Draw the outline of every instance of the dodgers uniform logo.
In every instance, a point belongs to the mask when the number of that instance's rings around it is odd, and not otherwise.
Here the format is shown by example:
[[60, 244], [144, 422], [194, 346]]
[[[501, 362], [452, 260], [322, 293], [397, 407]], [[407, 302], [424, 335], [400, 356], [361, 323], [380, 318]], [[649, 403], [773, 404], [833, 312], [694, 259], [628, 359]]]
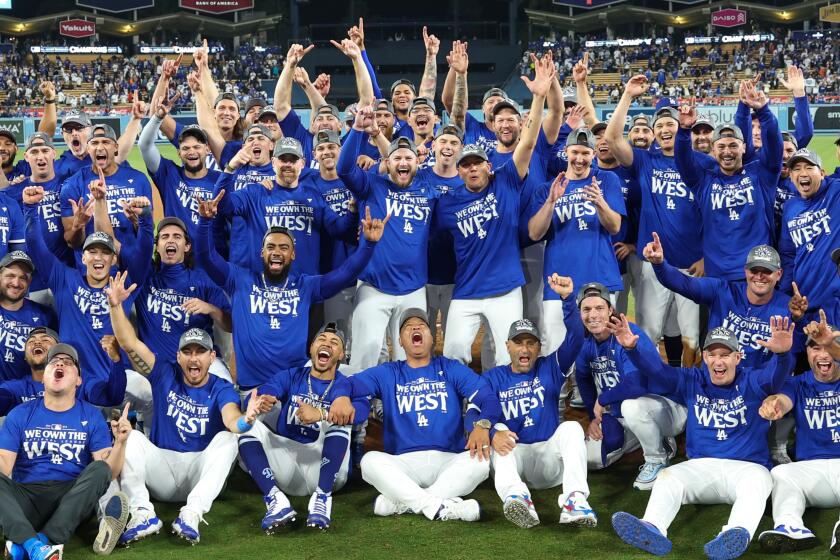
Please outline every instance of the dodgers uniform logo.
[[828, 391], [819, 392], [817, 396], [804, 398], [804, 412], [808, 425], [811, 430], [816, 430], [831, 429], [831, 437], [832, 443], [840, 443], [840, 434], [835, 430], [840, 424], [840, 394], [837, 394], [833, 391]]
[[490, 193], [482, 199], [474, 201], [464, 208], [455, 213], [456, 221], [459, 230], [464, 238], [476, 235], [479, 239], [483, 239], [488, 235], [483, 226], [489, 221], [500, 218], [496, 208], [497, 200], [494, 193]]
[[737, 220], [741, 217], [735, 210], [747, 206], [754, 206], [753, 193], [754, 187], [751, 180], [748, 176], [744, 176], [738, 184], [723, 184], [716, 182], [711, 184], [710, 199], [713, 210], [720, 210], [729, 211], [729, 220]]
[[[99, 317], [108, 316], [110, 312], [106, 294], [102, 290], [96, 291], [89, 290], [83, 286], [78, 286], [74, 294], [74, 299], [80, 312], [87, 317], [93, 329], [98, 330], [104, 328], [105, 322]], [[110, 318], [107, 323], [110, 324]]]
[[182, 395], [170, 390], [166, 399], [167, 407], [166, 412], [166, 416], [173, 419], [180, 438], [185, 443], [188, 436], [204, 436], [209, 422], [209, 408], [201, 403], [196, 402], [188, 396]]
[[275, 205], [265, 206], [264, 220], [267, 229], [273, 227], [284, 227], [292, 231], [296, 231], [305, 232], [306, 235], [311, 235], [314, 218], [314, 207], [295, 201]]
[[531, 380], [523, 380], [508, 389], [498, 392], [498, 397], [506, 419], [516, 418], [527, 415], [533, 410], [544, 406], [544, 397], [545, 389], [541, 384], [538, 376]]
[[615, 360], [604, 356], [598, 356], [589, 362], [590, 369], [593, 374], [599, 393], [617, 386], [621, 379]]
[[804, 245], [809, 252], [814, 250], [814, 243], [817, 237], [825, 235], [831, 234], [830, 221], [831, 223], [831, 217], [826, 207], [813, 212], [809, 211], [803, 213], [788, 221], [787, 223], [791, 238], [795, 246], [798, 248]]
[[42, 427], [33, 428], [24, 430], [23, 450], [29, 460], [48, 455], [52, 464], [62, 464], [66, 461], [79, 463], [81, 459], [81, 454], [85, 450], [88, 434], [60, 424], [49, 424]]
[[716, 438], [720, 441], [726, 440], [730, 435], [728, 431], [738, 427], [747, 425], [746, 412], [746, 405], [743, 396], [739, 395], [734, 399], [714, 399], [697, 393], [694, 404], [694, 412], [698, 425], [717, 430]]
[[666, 209], [671, 210], [675, 210], [678, 201], [687, 199], [690, 203], [694, 201], [694, 195], [685, 185], [678, 171], [674, 170], [664, 170], [655, 168], [652, 170], [651, 185], [651, 193], [658, 196], [654, 199], [661, 199], [664, 195]]
[[439, 411], [445, 415], [448, 411], [447, 404], [448, 394], [445, 380], [427, 379], [422, 377], [404, 384], [396, 383], [396, 397], [399, 414], [417, 413], [417, 425], [423, 427], [428, 426], [428, 420], [423, 413], [429, 411]]

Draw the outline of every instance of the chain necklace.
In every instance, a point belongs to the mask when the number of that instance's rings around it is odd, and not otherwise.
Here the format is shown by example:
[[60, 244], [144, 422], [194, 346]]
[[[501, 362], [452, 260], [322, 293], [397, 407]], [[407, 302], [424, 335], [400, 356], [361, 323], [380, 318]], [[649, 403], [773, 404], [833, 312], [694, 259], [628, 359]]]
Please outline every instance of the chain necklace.
[[335, 377], [330, 381], [327, 387], [323, 393], [319, 397], [313, 390], [311, 381], [312, 377], [311, 372], [307, 377], [308, 397], [314, 402], [323, 403], [333, 384], [335, 380]]

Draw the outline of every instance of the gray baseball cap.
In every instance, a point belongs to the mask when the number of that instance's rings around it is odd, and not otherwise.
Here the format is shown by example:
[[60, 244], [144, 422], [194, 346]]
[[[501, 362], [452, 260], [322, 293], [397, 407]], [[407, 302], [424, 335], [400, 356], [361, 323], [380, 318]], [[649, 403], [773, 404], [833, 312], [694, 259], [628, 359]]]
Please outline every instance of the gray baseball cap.
[[56, 355], [63, 354], [69, 356], [73, 361], [78, 369], [79, 367], [79, 358], [77, 350], [71, 345], [64, 343], [57, 343], [49, 349], [47, 357], [47, 362], [51, 361]]
[[204, 131], [199, 125], [195, 124], [191, 124], [184, 127], [180, 133], [178, 137], [179, 143], [183, 141], [184, 138], [190, 136], [194, 138], [200, 142], [204, 144], [208, 144], [208, 139], [207, 135]]
[[30, 272], [34, 272], [35, 268], [34, 264], [30, 257], [23, 251], [19, 250], [8, 252], [0, 261], [0, 269], [5, 268], [13, 264], [22, 264], [26, 266], [30, 269]]
[[54, 149], [54, 145], [50, 136], [43, 132], [36, 132], [29, 136], [25, 146], [25, 151], [28, 151], [30, 148], [46, 146]]
[[489, 98], [497, 96], [507, 100], [508, 97], [506, 93], [503, 89], [497, 87], [493, 87], [486, 91], [483, 97], [482, 103], [486, 102]]
[[449, 123], [440, 127], [434, 137], [436, 139], [441, 136], [448, 134], [453, 135], [457, 137], [463, 142], [464, 134], [462, 129], [457, 125], [453, 123]]
[[581, 302], [588, 297], [599, 297], [605, 300], [608, 304], [612, 305], [609, 291], [603, 284], [596, 282], [590, 282], [581, 287], [577, 294], [576, 303], [580, 307]]
[[172, 225], [176, 226], [182, 230], [185, 234], [186, 237], [189, 241], [189, 232], [186, 225], [180, 218], [172, 216], [162, 218], [157, 226], [157, 235], [165, 227]]
[[791, 142], [794, 146], [794, 148], [798, 150], [799, 146], [798, 147], [798, 142], [793, 134], [789, 132], [782, 132], [782, 136], [783, 142]]
[[358, 103], [352, 103], [346, 106], [344, 113], [344, 119], [345, 123], [350, 123], [354, 122], [356, 115], [358, 111]]
[[734, 333], [730, 330], [724, 327], [718, 327], [711, 330], [707, 335], [704, 342], [703, 350], [707, 350], [710, 346], [718, 344], [722, 345], [733, 351], [740, 351], [740, 345]]
[[456, 165], [460, 165], [461, 162], [467, 158], [471, 157], [475, 157], [479, 158], [484, 161], [488, 161], [488, 157], [485, 150], [480, 146], [476, 144], [468, 144], [463, 147], [457, 161]]
[[264, 116], [269, 115], [273, 117], [275, 121], [279, 121], [276, 110], [275, 111], [274, 107], [269, 105], [262, 108], [256, 117], [255, 122], [259, 122]]
[[113, 128], [109, 125], [104, 123], [99, 123], [94, 125], [91, 132], [91, 139], [98, 138], [106, 138], [111, 140], [117, 143], [117, 137], [116, 133]]
[[116, 250], [114, 240], [109, 234], [101, 231], [97, 231], [87, 236], [83, 245], [83, 251], [93, 246], [102, 246], [108, 249], [113, 253], [116, 253]]
[[539, 331], [532, 321], [528, 319], [521, 319], [512, 323], [509, 329], [508, 340], [512, 340], [521, 335], [525, 334], [530, 335], [540, 341]]
[[179, 340], [178, 349], [180, 351], [190, 345], [195, 344], [207, 350], [213, 350], [213, 342], [211, 337], [205, 330], [198, 328], [191, 328], [182, 334]]
[[270, 139], [274, 138], [268, 128], [261, 124], [255, 122], [248, 127], [243, 137], [243, 141], [252, 135], [261, 134], [265, 136]]
[[215, 100], [213, 106], [216, 107], [221, 101], [226, 100], [233, 101], [236, 105], [238, 110], [239, 106], [239, 102], [235, 94], [228, 92], [223, 92], [218, 95]]
[[631, 122], [631, 128], [635, 126], [644, 126], [651, 129], [651, 124], [650, 120], [648, 116], [644, 114], [638, 114], [633, 116]]
[[90, 127], [92, 124], [90, 119], [86, 113], [79, 111], [73, 111], [66, 114], [62, 121], [62, 127], [69, 124], [76, 124], [83, 127]]
[[36, 335], [40, 334], [44, 334], [48, 336], [58, 343], [60, 339], [58, 333], [49, 327], [43, 326], [32, 328], [29, 332], [26, 339], [26, 343], [31, 338]]
[[418, 308], [408, 308], [401, 314], [400, 319], [400, 330], [403, 326], [410, 318], [419, 318], [428, 325], [431, 325], [427, 314], [425, 310]]
[[332, 130], [322, 130], [313, 135], [313, 150], [317, 147], [322, 144], [326, 144], [331, 143], [336, 145], [341, 146], [341, 140], [337, 132]]
[[564, 107], [577, 105], [578, 104], [576, 87], [570, 86], [563, 90]]
[[410, 138], [404, 137], [398, 137], [393, 140], [390, 145], [388, 151], [389, 156], [394, 152], [399, 149], [404, 148], [411, 150], [416, 156], [418, 152], [414, 142]]
[[434, 114], [436, 109], [434, 102], [430, 99], [425, 97], [415, 97], [412, 101], [410, 106], [409, 113], [419, 106], [428, 106]]
[[273, 153], [273, 157], [279, 157], [283, 155], [291, 155], [295, 156], [299, 159], [303, 158], [303, 152], [301, 143], [297, 139], [290, 137], [284, 137], [277, 141]]
[[341, 114], [338, 108], [334, 105], [326, 103], [319, 106], [315, 111], [315, 115], [330, 114], [337, 119], [341, 120]]
[[394, 115], [394, 110], [393, 105], [390, 100], [382, 98], [375, 100], [374, 107], [374, 112], [379, 111], [386, 111]]
[[587, 127], [579, 127], [571, 132], [567, 138], [566, 147], [575, 145], [587, 147], [594, 150], [596, 143], [596, 139], [591, 130]]
[[257, 107], [264, 107], [268, 106], [266, 99], [259, 97], [251, 97], [247, 102], [245, 106], [245, 113], [249, 112], [252, 108]]
[[699, 127], [703, 126], [708, 127], [711, 131], [715, 128], [709, 118], [705, 116], [698, 116], [694, 124], [691, 128], [692, 131]]
[[504, 109], [510, 109], [514, 111], [517, 115], [521, 115], [522, 111], [518, 104], [514, 101], [508, 98], [501, 101], [496, 104], [491, 111], [491, 115], [494, 117], [501, 111]]
[[337, 336], [341, 340], [343, 348], [346, 348], [346, 338], [344, 333], [338, 326], [336, 322], [327, 322], [318, 330], [316, 336], [325, 333], [331, 333]]
[[738, 126], [727, 124], [722, 124], [715, 127], [712, 134], [711, 141], [715, 142], [720, 139], [727, 138], [734, 138], [743, 142], [744, 140], [743, 134]]
[[416, 89], [414, 85], [410, 80], [404, 79], [398, 79], [391, 84], [390, 91], [392, 97], [395, 89], [400, 85], [405, 85], [409, 86], [412, 92], [416, 94]]
[[675, 108], [670, 106], [666, 106], [658, 110], [654, 115], [652, 125], [653, 127], [659, 119], [664, 118], [671, 118], [679, 122], [679, 111]]
[[780, 257], [776, 249], [768, 245], [759, 245], [751, 249], [748, 254], [746, 261], [745, 268], [750, 269], [759, 267], [774, 272], [781, 268]]
[[831, 260], [836, 264], [840, 263], [840, 248], [837, 248], [832, 251], [831, 256]]
[[796, 162], [801, 161], [805, 161], [817, 166], [822, 169], [823, 165], [821, 158], [816, 152], [806, 148], [803, 148], [796, 151], [789, 159], [787, 163], [787, 167], [792, 169]]

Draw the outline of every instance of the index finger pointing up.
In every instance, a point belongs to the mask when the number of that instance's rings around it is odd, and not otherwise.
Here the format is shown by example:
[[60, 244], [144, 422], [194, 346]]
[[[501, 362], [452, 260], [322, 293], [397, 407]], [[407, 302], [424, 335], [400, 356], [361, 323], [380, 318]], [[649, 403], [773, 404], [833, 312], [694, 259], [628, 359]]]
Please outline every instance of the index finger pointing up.
[[792, 286], [793, 292], [796, 297], [801, 297], [801, 295], [798, 289], [796, 282], [792, 282]]
[[120, 418], [121, 420], [123, 419], [127, 420], [128, 418], [128, 414], [130, 406], [130, 404], [128, 401], [125, 405]]

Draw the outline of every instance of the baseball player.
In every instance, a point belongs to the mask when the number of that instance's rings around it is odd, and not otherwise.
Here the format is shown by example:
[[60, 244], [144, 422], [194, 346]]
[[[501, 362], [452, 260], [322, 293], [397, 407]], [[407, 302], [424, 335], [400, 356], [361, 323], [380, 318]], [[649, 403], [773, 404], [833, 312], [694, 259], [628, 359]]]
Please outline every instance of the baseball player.
[[510, 365], [496, 367], [483, 374], [498, 397], [505, 417], [504, 429], [500, 426], [494, 437], [494, 452], [491, 456], [491, 468], [497, 493], [502, 500], [505, 517], [520, 528], [531, 528], [540, 522], [526, 483], [538, 489], [555, 487], [562, 483], [563, 491], [557, 498], [561, 510], [560, 523], [595, 527], [597, 518], [587, 501], [589, 489], [586, 479], [586, 450], [583, 431], [577, 422], [561, 422], [558, 416], [558, 403], [567, 372], [573, 363], [582, 341], [583, 331], [573, 292], [572, 279], [554, 274], [549, 278], [549, 287], [563, 298], [564, 320], [568, 323], [566, 339], [550, 357], [540, 357], [540, 335], [534, 324], [525, 318], [511, 323], [506, 345], [511, 359]]
[[[640, 490], [651, 490], [657, 477], [677, 452], [675, 437], [684, 430], [687, 409], [676, 402], [676, 397], [670, 394], [660, 395], [652, 394], [645, 379], [632, 362], [611, 331], [610, 319], [614, 314], [609, 292], [603, 284], [592, 283], [583, 286], [578, 293], [577, 301], [584, 327], [587, 333], [575, 364], [575, 374], [590, 421], [587, 430], [587, 451], [589, 469], [599, 469], [607, 467], [629, 452], [642, 447], [645, 461], [632, 485]], [[639, 337], [639, 344], [650, 352], [657, 348], [635, 324], [628, 323], [628, 327]]]
[[650, 120], [646, 114], [639, 114], [632, 117], [630, 124], [630, 128], [627, 135], [630, 143], [632, 147], [646, 150], [652, 146], [654, 142], [654, 134]]
[[[426, 312], [418, 308], [411, 308], [402, 313], [399, 323], [399, 342], [404, 348], [407, 360], [386, 363], [355, 374], [348, 379], [352, 389], [351, 398], [370, 396], [382, 399], [384, 414], [384, 452], [372, 451], [365, 454], [361, 462], [362, 478], [381, 492], [374, 504], [374, 515], [387, 516], [411, 512], [422, 515], [431, 520], [478, 521], [481, 509], [475, 500], [463, 500], [459, 497], [470, 493], [489, 475], [490, 441], [495, 432], [494, 425], [503, 418], [497, 398], [485, 380], [457, 361], [442, 357], [432, 357], [433, 341]], [[353, 408], [346, 396], [333, 401], [331, 412], [339, 420], [353, 417]], [[462, 399], [468, 400], [466, 415], [462, 414]], [[470, 432], [465, 443], [464, 431]]]
[[230, 382], [209, 374], [209, 366], [215, 358], [211, 337], [202, 329], [191, 329], [183, 333], [179, 340], [176, 361], [161, 359], [137, 338], [123, 307], [137, 285], [126, 286], [126, 273], [118, 273], [116, 277], [109, 279], [108, 304], [116, 338], [138, 372], [149, 377], [153, 390], [155, 411], [150, 438], [136, 431], [128, 437], [125, 454], [126, 459], [120, 479], [121, 488], [128, 497], [131, 518], [119, 541], [126, 544], [158, 532], [162, 526], [149, 499], [150, 495], [164, 501], [187, 501], [172, 525], [173, 532], [193, 545], [200, 541], [199, 525], [223, 487], [237, 454], [236, 434], [246, 432], [252, 428], [261, 403], [258, 397], [253, 398], [244, 414], [240, 411], [238, 394]]
[[[268, 407], [281, 400], [282, 405], [271, 430], [259, 420], [252, 431], [239, 438], [240, 455], [253, 479], [263, 492], [267, 510], [261, 526], [268, 534], [293, 521], [297, 514], [285, 495], [311, 495], [308, 507], [307, 526], [326, 530], [331, 524], [332, 493], [342, 488], [347, 481], [349, 465], [350, 426], [335, 424], [327, 420], [328, 407], [336, 397], [351, 394], [347, 379], [337, 368], [345, 354], [345, 337], [334, 323], [326, 323], [318, 332], [309, 349], [311, 366], [281, 370], [256, 390]], [[368, 416], [368, 399], [354, 399], [357, 422], [363, 422]]]
[[636, 348], [639, 337], [630, 330], [626, 318], [613, 319], [616, 340], [625, 348], [630, 359], [647, 379], [652, 391], [675, 393], [689, 410], [686, 434], [688, 460], [670, 467], [662, 472], [654, 486], [643, 518], [639, 519], [625, 512], [613, 514], [613, 527], [623, 541], [653, 554], [663, 555], [670, 551], [672, 544], [666, 535], [669, 526], [683, 504], [733, 504], [730, 516], [718, 535], [704, 546], [704, 553], [713, 560], [737, 558], [746, 551], [764, 512], [766, 500], [772, 489], [767, 442], [769, 423], [757, 414], [763, 400], [781, 389], [793, 366], [790, 350], [794, 325], [781, 317], [771, 319], [771, 337], [762, 344], [775, 355], [760, 368], [742, 368], [738, 340], [732, 332], [722, 327], [709, 331], [703, 347], [704, 368], [674, 368], [662, 363], [658, 353]]
[[690, 128], [691, 136], [691, 146], [694, 151], [710, 155], [712, 151], [712, 134], [715, 128], [706, 116], [700, 115], [696, 119], [694, 123]]
[[[127, 439], [132, 429], [127, 417], [128, 404], [118, 421], [112, 421], [110, 432], [99, 410], [76, 396], [77, 388], [83, 383], [77, 350], [68, 344], [55, 344], [49, 351], [44, 372], [44, 396], [22, 404], [10, 412], [0, 432], [0, 519], [7, 541], [6, 551], [10, 557], [34, 560], [60, 560], [63, 548], [78, 527], [93, 511], [99, 499], [123, 467]], [[127, 502], [125, 494], [117, 493], [106, 503], [105, 516], [94, 544], [94, 552], [108, 555], [116, 545], [127, 518]]]
[[[88, 141], [90, 136], [92, 123], [90, 119], [84, 111], [70, 110], [63, 117], [60, 131], [67, 148], [55, 161], [54, 167], [56, 176], [61, 181], [73, 175], [80, 169], [92, 165], [92, 159], [88, 152]], [[46, 103], [44, 117], [38, 132], [44, 134], [51, 140], [55, 134], [56, 118], [54, 92], [53, 93], [53, 102], [49, 103], [49, 96]], [[31, 162], [28, 162], [31, 172], [36, 172]]]
[[785, 203], [789, 200], [798, 196], [798, 192], [790, 179], [790, 170], [787, 164], [790, 158], [799, 148], [795, 138], [790, 132], [782, 132], [783, 146], [783, 163], [776, 190], [774, 204], [774, 241], [778, 243], [781, 227], [783, 210]]
[[[804, 525], [803, 516], [806, 507], [832, 508], [840, 505], [837, 494], [833, 491], [835, 474], [840, 466], [839, 438], [835, 426], [835, 419], [838, 412], [837, 396], [840, 392], [840, 367], [825, 348], [835, 343], [831, 333], [836, 328], [826, 325], [821, 337], [815, 333], [808, 337], [806, 351], [811, 370], [799, 376], [789, 377], [781, 391], [766, 398], [759, 412], [767, 420], [776, 421], [791, 412], [795, 416], [797, 428], [796, 439], [796, 463], [780, 464], [772, 469], [773, 489], [772, 496], [774, 529], [759, 534], [760, 548], [766, 552], [793, 552], [816, 546], [817, 540], [813, 532]], [[840, 520], [833, 529], [830, 552], [840, 556], [839, 538]]]
[[429, 34], [426, 26], [421, 30], [425, 48], [425, 59], [424, 70], [421, 80], [419, 92], [411, 81], [406, 79], [398, 79], [391, 85], [390, 92], [396, 118], [395, 134], [407, 126], [408, 116], [412, 100], [418, 96], [433, 99], [435, 95], [437, 78], [437, 55], [440, 45], [440, 40], [434, 35]]

